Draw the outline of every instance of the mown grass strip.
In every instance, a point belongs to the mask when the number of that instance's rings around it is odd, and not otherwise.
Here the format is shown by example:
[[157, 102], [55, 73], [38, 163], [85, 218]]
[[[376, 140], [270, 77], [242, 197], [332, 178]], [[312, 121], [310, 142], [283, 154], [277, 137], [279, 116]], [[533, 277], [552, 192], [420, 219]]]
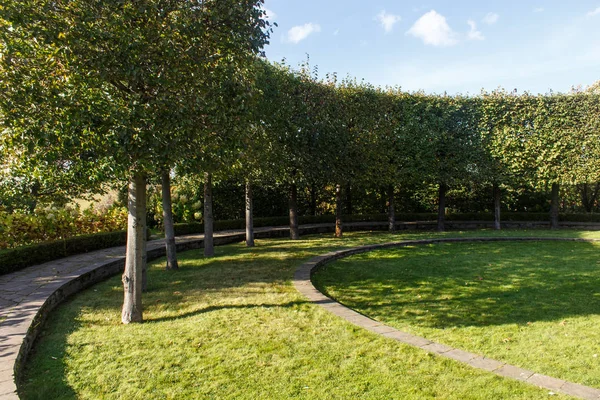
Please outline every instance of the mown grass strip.
[[541, 373], [591, 386], [600, 387], [600, 334], [597, 329], [600, 323], [600, 291], [599, 244], [564, 242], [515, 242], [511, 243], [453, 243], [375, 251], [346, 258], [325, 266], [314, 275], [314, 281], [324, 292], [346, 305], [377, 320], [411, 333], [451, 346], [477, 353]]
[[[164, 260], [154, 261], [149, 272], [149, 290], [144, 299], [146, 324], [123, 326], [119, 322], [122, 293], [119, 276], [101, 283], [75, 296], [52, 313], [27, 365], [20, 395], [25, 399], [214, 398], [250, 399], [395, 398], [419, 399], [428, 398], [482, 399], [497, 398], [529, 399], [546, 397], [548, 392], [520, 382], [504, 379], [378, 336], [343, 321], [307, 301], [290, 284], [297, 265], [313, 256], [338, 248], [432, 236], [432, 233], [403, 235], [349, 233], [341, 241], [328, 235], [309, 237], [294, 242], [280, 239], [260, 240], [257, 247], [249, 249], [240, 244], [218, 247], [216, 258], [205, 259], [198, 250], [181, 254], [181, 271], [163, 271]], [[468, 236], [497, 235], [492, 231], [444, 234]], [[581, 237], [598, 234], [570, 231], [562, 234]], [[504, 235], [528, 235], [528, 232], [505, 232]]]

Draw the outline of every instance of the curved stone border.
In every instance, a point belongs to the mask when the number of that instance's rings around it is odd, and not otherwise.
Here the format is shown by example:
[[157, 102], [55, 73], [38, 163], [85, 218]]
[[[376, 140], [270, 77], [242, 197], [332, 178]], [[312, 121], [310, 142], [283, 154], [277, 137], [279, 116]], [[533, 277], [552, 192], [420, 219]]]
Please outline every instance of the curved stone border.
[[[69, 257], [26, 268], [10, 274], [0, 276], [0, 400], [11, 400], [18, 399], [17, 388], [23, 366], [34, 342], [50, 312], [69, 296], [109, 277], [117, 274], [123, 271], [125, 247], [117, 247]], [[220, 245], [243, 241], [246, 235], [242, 230], [215, 232], [215, 245]], [[203, 247], [203, 235], [189, 235], [177, 238], [177, 251], [183, 251]], [[255, 238], [282, 237], [289, 235], [289, 227], [267, 227], [255, 229]], [[344, 229], [348, 231], [359, 230], [377, 230], [386, 229], [387, 222], [358, 222], [345, 224]], [[335, 224], [313, 224], [300, 226], [301, 234], [314, 234], [332, 232]], [[164, 256], [165, 252], [163, 239], [148, 242], [148, 261]], [[343, 256], [389, 246], [398, 246], [403, 244], [389, 244], [364, 247], [362, 251], [346, 250]], [[426, 228], [418, 223], [404, 223], [404, 229]], [[343, 257], [338, 253], [332, 253], [335, 258]], [[311, 288], [309, 271], [306, 279]], [[403, 242], [405, 246], [419, 241]], [[461, 241], [461, 239], [445, 239], [445, 241]], [[331, 299], [321, 296], [332, 304]], [[424, 243], [437, 242], [433, 241], [420, 241]], [[573, 241], [585, 241], [577, 238]], [[367, 318], [357, 313], [358, 317]]]
[[480, 355], [453, 348], [427, 339], [404, 332], [369, 318], [337, 302], [326, 296], [314, 287], [311, 280], [312, 272], [326, 264], [338, 259], [358, 254], [380, 249], [439, 243], [470, 242], [527, 241], [561, 241], [594, 242], [600, 241], [595, 239], [559, 238], [450, 238], [446, 239], [412, 240], [365, 246], [335, 251], [318, 256], [301, 265], [296, 271], [294, 277], [294, 287], [312, 302], [317, 304], [326, 310], [358, 326], [385, 337], [410, 345], [418, 347], [428, 352], [462, 362], [476, 368], [492, 372], [500, 376], [520, 380], [552, 391], [559, 392], [584, 399], [595, 400], [600, 399], [600, 390], [540, 374]]
[[[124, 266], [125, 247], [115, 247], [72, 256], [30, 267], [5, 275], [0, 275], [0, 400], [11, 400], [18, 399], [17, 390], [23, 367], [30, 351], [50, 312], [69, 296], [122, 271]], [[246, 231], [240, 230], [215, 232], [213, 244], [218, 245], [244, 241]], [[178, 252], [203, 247], [203, 235], [188, 235], [176, 239]], [[289, 227], [264, 227], [255, 229], [255, 239], [289, 236]], [[378, 230], [387, 229], [386, 222], [358, 222], [344, 224], [345, 230]], [[332, 232], [335, 228], [333, 223], [302, 225], [299, 229], [303, 235]], [[164, 240], [157, 240], [147, 243], [147, 261], [164, 256], [165, 252]]]
[[[17, 389], [23, 366], [34, 343], [50, 312], [69, 296], [103, 280], [122, 272], [124, 267], [125, 247], [116, 247], [68, 257], [23, 269], [10, 274], [0, 276], [0, 400], [13, 400], [18, 399]], [[245, 237], [244, 230], [216, 232], [214, 236], [214, 245], [220, 245], [244, 241]], [[189, 235], [176, 239], [177, 251], [203, 248], [203, 235]], [[280, 237], [289, 235], [289, 227], [269, 227], [255, 229], [255, 238]], [[165, 252], [164, 240], [149, 241], [147, 247], [147, 257], [148, 261], [164, 256]], [[301, 232], [305, 234], [319, 233], [333, 230], [331, 224], [301, 226]]]

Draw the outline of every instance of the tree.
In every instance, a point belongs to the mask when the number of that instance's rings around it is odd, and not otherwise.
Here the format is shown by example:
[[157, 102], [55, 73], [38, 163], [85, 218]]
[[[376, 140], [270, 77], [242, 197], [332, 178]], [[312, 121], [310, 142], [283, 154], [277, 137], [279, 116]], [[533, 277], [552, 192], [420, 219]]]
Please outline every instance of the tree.
[[257, 117], [266, 135], [266, 139], [269, 144], [269, 151], [264, 156], [264, 164], [268, 166], [267, 170], [271, 180], [288, 187], [288, 198], [290, 226], [290, 236], [293, 241], [300, 238], [298, 222], [298, 187], [305, 179], [305, 174], [309, 174], [316, 166], [312, 163], [315, 153], [310, 149], [314, 131], [312, 121], [310, 120], [307, 100], [310, 95], [309, 87], [310, 79], [300, 73], [292, 71], [288, 66], [277, 64], [273, 65], [265, 65], [260, 74], [258, 84], [263, 92], [260, 108], [261, 112]]
[[551, 206], [550, 219], [552, 228], [558, 228], [559, 185], [592, 183], [597, 181], [598, 174], [594, 165], [597, 155], [596, 133], [598, 128], [598, 96], [583, 93], [553, 94], [542, 96], [508, 94], [498, 92], [485, 101], [496, 115], [494, 126], [489, 138], [492, 155], [510, 174], [520, 176], [532, 185], [542, 188], [551, 187]]
[[478, 172], [477, 166], [481, 159], [481, 147], [479, 141], [479, 126], [476, 99], [460, 96], [453, 97], [443, 96], [432, 96], [429, 100], [428, 113], [423, 127], [431, 146], [433, 161], [423, 173], [431, 184], [438, 185], [438, 231], [443, 231], [445, 222], [446, 195], [450, 187], [469, 180]]
[[367, 181], [372, 184], [386, 188], [387, 196], [388, 225], [389, 231], [394, 231], [396, 223], [396, 212], [395, 198], [398, 187], [406, 187], [410, 185], [423, 183], [421, 173], [434, 163], [432, 155], [434, 154], [429, 134], [427, 112], [428, 97], [420, 93], [408, 94], [393, 88], [389, 88], [379, 93], [376, 104], [379, 111], [376, 115], [376, 120], [370, 123], [374, 128], [374, 134], [372, 142], [367, 146], [371, 149], [368, 164]]
[[179, 269], [176, 254], [176, 249], [173, 214], [172, 209], [170, 170], [163, 170], [161, 173], [161, 192], [163, 215], [163, 221], [165, 236], [167, 261], [166, 270], [175, 270]]
[[[263, 20], [262, 1], [224, 1], [150, 0], [113, 2], [101, 0], [21, 0], [9, 3], [0, 10], [2, 25], [2, 56], [0, 71], [4, 91], [1, 96], [4, 133], [22, 150], [53, 163], [59, 160], [67, 160], [67, 171], [83, 159], [84, 170], [99, 177], [128, 179], [130, 183], [128, 240], [125, 272], [123, 278], [125, 296], [122, 318], [123, 323], [142, 321], [141, 292], [141, 276], [145, 266], [145, 196], [146, 176], [156, 172], [156, 165], [169, 165], [188, 152], [178, 146], [169, 148], [170, 143], [184, 143], [182, 136], [197, 142], [206, 131], [196, 129], [198, 119], [216, 121], [221, 117], [218, 98], [215, 93], [232, 70], [244, 71], [245, 63], [259, 53], [268, 38], [268, 24]], [[112, 176], [105, 176], [104, 171], [93, 164], [108, 165]]]

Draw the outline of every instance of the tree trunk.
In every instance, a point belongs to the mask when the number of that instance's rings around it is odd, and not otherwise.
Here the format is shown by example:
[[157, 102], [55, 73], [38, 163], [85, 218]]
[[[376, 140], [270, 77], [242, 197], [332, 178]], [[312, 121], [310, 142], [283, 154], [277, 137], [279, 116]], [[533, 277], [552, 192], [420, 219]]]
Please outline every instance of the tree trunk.
[[395, 232], [396, 230], [395, 206], [394, 191], [394, 187], [393, 185], [389, 185], [388, 190], [388, 228], [390, 232]]
[[37, 206], [38, 201], [39, 191], [41, 187], [41, 184], [36, 180], [33, 184], [30, 191], [31, 197], [31, 202], [28, 206], [29, 215], [30, 214], [34, 214]]
[[445, 183], [440, 183], [439, 187], [438, 200], [439, 204], [438, 209], [438, 213], [437, 230], [442, 233], [445, 229], [445, 209], [446, 193], [448, 188]]
[[290, 236], [292, 240], [299, 240], [300, 236], [298, 222], [297, 196], [297, 187], [295, 183], [290, 184], [289, 205], [290, 229]]
[[247, 247], [254, 247], [255, 244], [254, 241], [253, 212], [253, 205], [252, 188], [251, 183], [247, 179], [245, 187], [245, 208], [246, 230], [246, 243]]
[[589, 213], [593, 212], [598, 194], [600, 190], [600, 184], [596, 183], [592, 190], [589, 184], [585, 183], [586, 184], [579, 185], [578, 187], [581, 197], [582, 204], [586, 211]]
[[494, 208], [494, 229], [499, 230], [501, 229], [501, 191], [499, 186], [495, 183], [493, 186]]
[[124, 290], [124, 301], [122, 311], [122, 323], [126, 324], [143, 321], [142, 310], [142, 275], [146, 262], [146, 180], [144, 175], [140, 173], [135, 173], [129, 185], [128, 196], [128, 218], [127, 241], [125, 269], [122, 279]]
[[582, 205], [588, 214], [591, 212], [591, 205], [589, 201], [588, 191], [589, 185], [586, 183], [583, 184], [578, 186], [578, 189], [580, 193]]
[[349, 181], [346, 185], [345, 191], [346, 191], [345, 195], [346, 203], [345, 209], [346, 211], [346, 215], [352, 215], [353, 213], [353, 201], [352, 196], [351, 185]]
[[335, 214], [336, 218], [335, 233], [335, 237], [339, 238], [343, 237], [342, 214], [343, 203], [342, 196], [342, 188], [340, 184], [336, 184], [336, 207]]
[[212, 193], [212, 175], [209, 173], [205, 173], [204, 194], [204, 255], [208, 257], [214, 256], [214, 245], [213, 228], [214, 220], [213, 216]]
[[146, 249], [148, 236], [147, 219], [147, 184], [145, 174], [144, 176], [144, 200], [143, 211], [144, 231], [143, 235], [144, 235], [143, 245], [143, 249], [142, 251], [144, 255], [142, 265], [142, 293], [146, 292], [148, 287], [147, 261], [147, 247]]
[[170, 170], [164, 170], [161, 175], [162, 185], [162, 197], [163, 219], [167, 260], [166, 269], [169, 270], [177, 270], [178, 266], [176, 250], [173, 215], [172, 211], [171, 190]]
[[558, 221], [559, 213], [559, 188], [560, 188], [558, 183], [552, 183], [551, 204], [551, 209], [550, 213], [551, 225], [551, 229], [558, 229], [559, 227]]
[[317, 212], [317, 189], [316, 185], [313, 183], [311, 184], [310, 193], [310, 211], [312, 216], [316, 216]]

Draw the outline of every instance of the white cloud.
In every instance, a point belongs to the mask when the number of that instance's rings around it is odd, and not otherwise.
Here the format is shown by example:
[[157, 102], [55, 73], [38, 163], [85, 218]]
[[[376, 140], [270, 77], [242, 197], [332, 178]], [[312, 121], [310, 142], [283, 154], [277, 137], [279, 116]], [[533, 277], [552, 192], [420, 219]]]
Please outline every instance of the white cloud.
[[538, 8], [534, 8], [533, 11], [535, 13], [540, 13], [545, 11], [546, 10], [542, 7], [536, 7]]
[[392, 31], [395, 24], [401, 21], [401, 17], [398, 15], [396, 15], [388, 13], [384, 10], [377, 15], [375, 19], [377, 20], [384, 29], [386, 33], [390, 33]]
[[499, 17], [500, 16], [496, 13], [490, 12], [483, 18], [482, 22], [488, 25], [492, 25], [496, 23], [498, 21]]
[[317, 33], [321, 31], [320, 25], [311, 23], [305, 23], [307, 24], [292, 27], [287, 33], [286, 38], [285, 36], [285, 41], [296, 44], [305, 39], [313, 33]]
[[458, 43], [457, 35], [450, 27], [446, 21], [445, 17], [434, 10], [432, 10], [420, 17], [414, 24], [407, 33], [422, 40], [426, 44], [436, 46], [452, 46]]
[[475, 22], [472, 20], [468, 20], [467, 23], [470, 27], [470, 31], [468, 32], [467, 36], [469, 40], [484, 40], [485, 38], [481, 32], [477, 30], [477, 26]]
[[338, 36], [340, 32], [339, 28], [338, 30], [337, 28], [333, 33], [334, 36]]
[[587, 13], [587, 17], [593, 17], [600, 14], [600, 7], [599, 7], [594, 10]]

